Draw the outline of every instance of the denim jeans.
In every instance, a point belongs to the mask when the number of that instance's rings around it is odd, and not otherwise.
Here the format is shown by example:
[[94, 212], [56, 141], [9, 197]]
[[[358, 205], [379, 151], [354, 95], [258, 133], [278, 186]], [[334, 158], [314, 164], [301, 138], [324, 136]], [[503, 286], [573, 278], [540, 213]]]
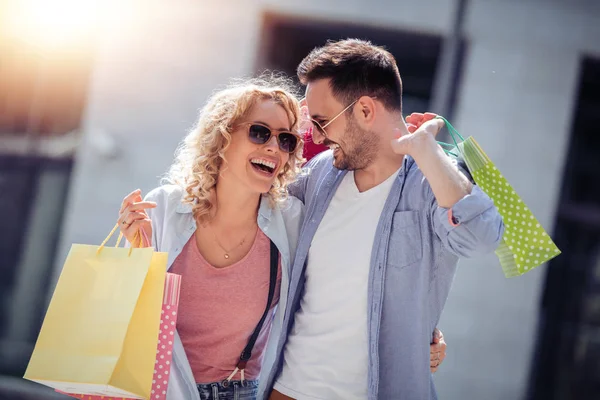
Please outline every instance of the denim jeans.
[[239, 381], [232, 381], [225, 385], [221, 382], [210, 383], [206, 384], [197, 384], [201, 400], [255, 400], [258, 392], [258, 380], [253, 380], [251, 381], [245, 381], [243, 384]]

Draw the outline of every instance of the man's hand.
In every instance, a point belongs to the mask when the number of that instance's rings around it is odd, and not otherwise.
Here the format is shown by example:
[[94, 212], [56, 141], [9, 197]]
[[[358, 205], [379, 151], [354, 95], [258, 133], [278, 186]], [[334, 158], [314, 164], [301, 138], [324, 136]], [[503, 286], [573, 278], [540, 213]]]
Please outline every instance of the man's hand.
[[421, 125], [427, 121], [437, 118], [437, 114], [428, 112], [424, 113], [413, 113], [406, 117], [406, 121], [409, 133], [414, 133]]
[[392, 141], [392, 148], [397, 154], [408, 155], [412, 156], [418, 162], [419, 156], [436, 152], [439, 146], [434, 138], [440, 130], [445, 126], [444, 122], [440, 119], [433, 118], [426, 120], [424, 116], [420, 122], [420, 126], [411, 123], [408, 127], [410, 133], [402, 135]]
[[433, 334], [433, 341], [430, 345], [430, 367], [431, 373], [435, 373], [445, 358], [446, 356], [446, 350], [447, 346], [444, 340], [443, 334], [440, 330], [436, 328]]
[[430, 128], [428, 135], [424, 135], [421, 131], [417, 132], [416, 138], [413, 138], [411, 134], [413, 134], [426, 123], [436, 119], [437, 114], [429, 112], [424, 113], [412, 113], [406, 117], [406, 125], [408, 132], [403, 134], [401, 129], [397, 130], [396, 138], [392, 144], [395, 151], [400, 154], [407, 154], [415, 157], [411, 152], [413, 149], [408, 147], [414, 145], [415, 142], [422, 142], [423, 136], [435, 136], [443, 126], [443, 123], [439, 129], [434, 128]]
[[442, 119], [435, 118], [436, 114], [426, 113], [422, 117], [417, 113], [409, 116], [410, 129], [416, 128], [411, 134], [407, 126], [402, 126], [396, 129], [397, 134], [391, 142], [392, 150], [399, 155], [408, 155], [412, 157], [427, 180], [432, 190], [438, 207], [449, 209], [472, 191], [472, 184], [459, 170], [436, 141], [435, 137], [445, 124]]

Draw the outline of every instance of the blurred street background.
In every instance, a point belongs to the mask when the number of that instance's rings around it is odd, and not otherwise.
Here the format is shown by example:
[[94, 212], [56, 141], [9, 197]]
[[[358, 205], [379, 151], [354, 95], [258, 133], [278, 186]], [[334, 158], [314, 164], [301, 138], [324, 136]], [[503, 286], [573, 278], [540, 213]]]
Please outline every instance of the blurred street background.
[[462, 261], [440, 324], [448, 345], [448, 356], [435, 377], [440, 400], [537, 400], [600, 399], [600, 108], [600, 0], [180, 0], [176, 1], [2, 0], [0, 10], [0, 399], [67, 399], [49, 389], [22, 379], [63, 261], [72, 243], [99, 244], [115, 223], [122, 197], [138, 187], [145, 193], [154, 188], [172, 161], [173, 153], [210, 93], [233, 77], [251, 76], [269, 68], [295, 76], [295, 66], [312, 49], [330, 39], [358, 37], [385, 46], [395, 55], [404, 84], [404, 113], [429, 110], [446, 116], [465, 137], [473, 134], [563, 251], [561, 256], [521, 277], [506, 279], [495, 256]]

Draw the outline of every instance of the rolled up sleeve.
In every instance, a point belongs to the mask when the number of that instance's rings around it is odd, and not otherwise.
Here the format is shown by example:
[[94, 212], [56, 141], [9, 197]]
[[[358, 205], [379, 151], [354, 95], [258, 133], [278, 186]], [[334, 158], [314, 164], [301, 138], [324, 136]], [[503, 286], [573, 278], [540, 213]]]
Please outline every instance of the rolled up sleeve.
[[470, 257], [491, 252], [496, 249], [502, 238], [504, 231], [504, 223], [491, 198], [476, 185], [474, 185], [471, 193], [462, 198], [450, 209], [438, 206], [434, 196], [432, 203], [432, 219], [434, 230], [446, 248], [459, 257]]

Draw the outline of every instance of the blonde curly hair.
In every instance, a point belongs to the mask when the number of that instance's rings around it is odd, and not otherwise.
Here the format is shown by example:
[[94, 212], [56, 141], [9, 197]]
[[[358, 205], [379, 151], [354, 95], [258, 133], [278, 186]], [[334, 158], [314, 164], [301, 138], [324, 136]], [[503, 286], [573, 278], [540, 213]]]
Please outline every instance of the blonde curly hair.
[[[257, 102], [263, 100], [271, 100], [284, 108], [291, 123], [291, 132], [297, 134], [301, 115], [295, 87], [291, 80], [282, 76], [273, 74], [251, 79], [232, 81], [226, 88], [213, 93], [201, 111], [197, 122], [177, 149], [174, 161], [162, 183], [174, 184], [183, 188], [187, 193], [184, 197], [184, 202], [192, 205], [193, 217], [200, 222], [208, 221], [211, 210], [215, 206], [212, 192], [218, 180], [220, 171], [227, 162], [224, 155], [231, 141], [231, 134], [240, 121], [246, 116]], [[303, 161], [302, 154], [303, 143], [299, 140], [299, 145], [286, 164], [280, 171], [268, 193], [273, 205], [283, 202], [287, 197], [287, 186], [294, 181], [299, 172]]]

